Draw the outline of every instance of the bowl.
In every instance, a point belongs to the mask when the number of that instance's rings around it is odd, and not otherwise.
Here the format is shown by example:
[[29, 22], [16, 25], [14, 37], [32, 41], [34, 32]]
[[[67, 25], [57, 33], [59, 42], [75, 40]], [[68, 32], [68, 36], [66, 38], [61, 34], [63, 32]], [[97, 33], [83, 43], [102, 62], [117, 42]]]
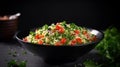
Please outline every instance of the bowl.
[[26, 48], [26, 49], [35, 54], [41, 57], [45, 62], [46, 63], [52, 65], [57, 65], [73, 62], [75, 61], [82, 56], [90, 51], [103, 39], [104, 35], [102, 32], [97, 30], [88, 28], [92, 34], [96, 35], [98, 39], [94, 42], [92, 42], [87, 44], [77, 45], [71, 46], [67, 46], [63, 45], [65, 46], [60, 46], [46, 45], [42, 45], [34, 44], [26, 42], [25, 43], [22, 39], [28, 35], [30, 30], [22, 31], [17, 32], [15, 36], [16, 36], [16, 38], [20, 44]]
[[12, 15], [6, 15], [4, 16], [0, 16], [0, 40], [8, 41], [12, 39], [17, 30], [17, 29], [18, 25], [17, 27], [18, 21], [18, 17], [17, 17], [10, 19], [8, 18]]

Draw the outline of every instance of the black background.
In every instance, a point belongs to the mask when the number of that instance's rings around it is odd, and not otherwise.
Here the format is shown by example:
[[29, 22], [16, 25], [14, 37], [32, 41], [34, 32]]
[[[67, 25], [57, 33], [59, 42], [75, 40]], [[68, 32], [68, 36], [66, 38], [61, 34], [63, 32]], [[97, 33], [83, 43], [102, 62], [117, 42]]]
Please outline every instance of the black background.
[[78, 25], [85, 26], [92, 28], [99, 29], [99, 30], [103, 30], [109, 27], [110, 26], [116, 26], [118, 29], [120, 25], [119, 22], [120, 22], [119, 17], [119, 6], [120, 6], [118, 1], [114, 0], [115, 1], [96, 0], [98, 1], [91, 0], [93, 1], [85, 0], [77, 0], [79, 1], [73, 0], [66, 1], [62, 0], [5, 0], [0, 2], [0, 12], [1, 16], [4, 15], [9, 14], [13, 14], [19, 12], [21, 13], [21, 17], [20, 15], [19, 20], [18, 30], [31, 29], [29, 28], [39, 27], [47, 23], [48, 24], [49, 24], [65, 20], [70, 22], [74, 22]]
[[[85, 0], [78, 0], [80, 1], [72, 0], [67, 1], [61, 0], [1, 0], [0, 3], [0, 16], [6, 15], [9, 14], [14, 14], [18, 12], [22, 13], [21, 14], [20, 18], [19, 16], [19, 21], [18, 30], [23, 30], [32, 28], [37, 27], [39, 27], [45, 24], [50, 24], [56, 22], [62, 21], [65, 20], [67, 21], [76, 23], [78, 25], [84, 26], [101, 30], [104, 30], [110, 26], [114, 26], [118, 28], [120, 31], [119, 26], [120, 26], [119, 21], [120, 23], [119, 17], [120, 19], [119, 10], [119, 6], [120, 6], [119, 2], [115, 0], [111, 1], [99, 0], [96, 1], [92, 0], [93, 1]], [[8, 55], [9, 48], [10, 49], [16, 50], [20, 55], [22, 51], [23, 51], [21, 47], [17, 46], [21, 44], [15, 43], [0, 42], [0, 62], [1, 67], [7, 67], [7, 62], [4, 60], [11, 60], [11, 58], [14, 58]], [[50, 67], [48, 66], [41, 66], [44, 65], [40, 58], [38, 56], [34, 56], [28, 53], [28, 54], [24, 56], [20, 56], [15, 58], [23, 60], [23, 59], [27, 59], [28, 61], [27, 66], [30, 67]], [[85, 55], [88, 56], [91, 58], [91, 55]], [[93, 55], [94, 59], [95, 58], [97, 57]], [[94, 54], [93, 52], [90, 53]]]

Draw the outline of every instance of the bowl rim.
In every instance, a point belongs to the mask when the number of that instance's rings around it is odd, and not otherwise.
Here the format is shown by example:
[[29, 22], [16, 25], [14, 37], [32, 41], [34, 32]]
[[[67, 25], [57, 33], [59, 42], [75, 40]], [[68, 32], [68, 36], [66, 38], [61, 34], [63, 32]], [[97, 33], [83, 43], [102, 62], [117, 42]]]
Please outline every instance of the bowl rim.
[[[89, 28], [85, 27], [86, 29], [98, 31], [100, 34], [101, 32], [102, 37], [101, 35], [101, 38], [97, 38], [99, 39], [94, 42], [87, 43], [83, 44], [76, 44], [71, 46], [69, 45], [56, 46], [54, 45], [42, 45], [44, 44], [41, 45], [27, 42], [25, 42], [20, 38], [18, 36], [19, 33], [29, 31], [29, 33], [32, 29], [33, 30], [38, 28], [33, 28], [28, 30], [17, 31], [15, 34], [15, 37], [17, 40], [27, 44], [31, 44], [29, 45], [33, 44], [32, 45], [42, 46], [46, 46], [49, 47], [47, 46], [52, 47], [73, 47], [84, 46], [96, 44], [100, 42], [104, 37], [104, 35], [103, 31], [94, 29], [93, 28]], [[39, 28], [41, 27], [37, 27]]]

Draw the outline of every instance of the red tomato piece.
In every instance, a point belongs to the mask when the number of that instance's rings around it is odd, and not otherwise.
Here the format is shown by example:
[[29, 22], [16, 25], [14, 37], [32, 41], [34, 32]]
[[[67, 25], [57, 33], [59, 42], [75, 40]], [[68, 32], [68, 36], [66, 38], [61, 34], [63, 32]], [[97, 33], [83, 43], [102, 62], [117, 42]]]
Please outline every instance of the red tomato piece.
[[76, 33], [74, 34], [79, 34], [81, 32], [78, 30], [73, 31]]
[[38, 44], [42, 45], [43, 44], [43, 40], [39, 40], [38, 43]]
[[35, 39], [39, 39], [44, 37], [44, 35], [36, 34], [35, 37]]
[[62, 38], [60, 42], [63, 44], [65, 44], [67, 40], [65, 39], [67, 38]]
[[72, 40], [71, 43], [72, 46], [76, 44], [76, 40]]
[[76, 38], [77, 43], [81, 44], [82, 43], [82, 39], [80, 38]]
[[26, 36], [24, 39], [23, 37], [23, 41], [26, 42], [28, 41]]
[[55, 29], [58, 30], [59, 33], [64, 33], [64, 28], [58, 23], [57, 22]]
[[60, 25], [56, 25], [55, 29], [57, 30], [61, 29], [61, 26]]
[[60, 46], [62, 44], [60, 42], [56, 42], [55, 45], [56, 46]]
[[62, 28], [57, 31], [60, 33], [64, 33], [65, 30]]

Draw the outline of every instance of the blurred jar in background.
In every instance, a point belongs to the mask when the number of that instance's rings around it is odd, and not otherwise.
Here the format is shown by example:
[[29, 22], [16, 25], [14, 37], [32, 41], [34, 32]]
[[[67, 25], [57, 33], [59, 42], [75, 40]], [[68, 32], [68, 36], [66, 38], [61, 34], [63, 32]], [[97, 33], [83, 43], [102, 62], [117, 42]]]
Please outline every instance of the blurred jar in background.
[[8, 15], [0, 16], [0, 40], [3, 41], [8, 41], [12, 40], [17, 30], [18, 26], [18, 19], [20, 15], [20, 13], [19, 13], [12, 15]]

